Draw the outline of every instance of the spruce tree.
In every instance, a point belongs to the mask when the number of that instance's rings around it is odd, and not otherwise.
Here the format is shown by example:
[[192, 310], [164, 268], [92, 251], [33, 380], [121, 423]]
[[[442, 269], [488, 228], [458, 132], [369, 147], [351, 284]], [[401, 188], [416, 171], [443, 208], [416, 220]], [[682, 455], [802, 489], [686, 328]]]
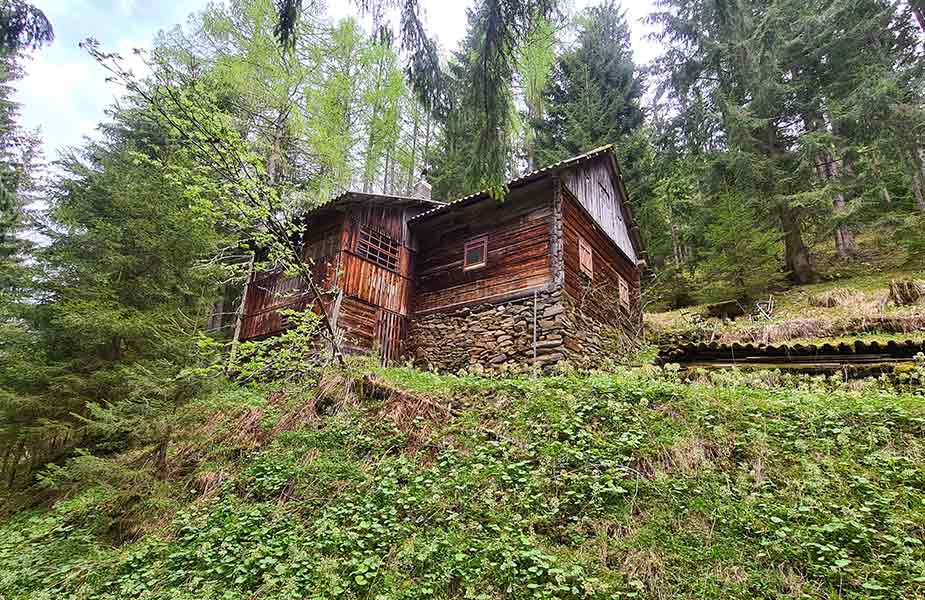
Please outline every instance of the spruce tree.
[[701, 265], [700, 275], [702, 279], [698, 286], [700, 298], [707, 301], [738, 300], [746, 309], [767, 290], [772, 289], [783, 280], [784, 274], [777, 258], [780, 246], [779, 234], [773, 230], [759, 224], [759, 216], [740, 196], [734, 193], [725, 193], [719, 196], [713, 214], [713, 222], [708, 225], [705, 234], [705, 240], [712, 252]]
[[587, 9], [578, 19], [577, 41], [559, 54], [546, 94], [544, 119], [534, 124], [537, 129], [536, 152], [539, 163], [548, 164], [624, 138], [641, 126], [643, 119], [641, 104], [643, 80], [633, 60], [628, 27], [623, 10], [616, 1], [610, 0], [600, 5]]

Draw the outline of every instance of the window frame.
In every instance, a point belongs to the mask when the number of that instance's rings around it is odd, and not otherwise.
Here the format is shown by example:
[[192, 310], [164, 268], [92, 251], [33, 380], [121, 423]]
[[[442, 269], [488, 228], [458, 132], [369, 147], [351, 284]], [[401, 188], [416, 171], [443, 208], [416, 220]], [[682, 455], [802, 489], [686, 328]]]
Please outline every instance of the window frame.
[[359, 229], [353, 251], [356, 256], [380, 267], [395, 272], [400, 272], [401, 262], [401, 242], [382, 230], [362, 224]]
[[630, 291], [629, 282], [623, 276], [618, 274], [619, 302], [621, 308], [628, 312], [631, 310]]
[[[587, 276], [588, 278], [593, 280], [594, 276], [594, 259], [593, 248], [589, 242], [582, 236], [578, 236], [578, 250], [579, 266], [580, 272]], [[583, 259], [587, 255], [587, 262]]]
[[[468, 271], [480, 269], [487, 266], [488, 250], [487, 244], [488, 240], [488, 235], [483, 235], [471, 239], [465, 242], [463, 252], [463, 271]], [[468, 257], [470, 249], [481, 246], [482, 252], [482, 258], [481, 262], [469, 264], [468, 261]]]

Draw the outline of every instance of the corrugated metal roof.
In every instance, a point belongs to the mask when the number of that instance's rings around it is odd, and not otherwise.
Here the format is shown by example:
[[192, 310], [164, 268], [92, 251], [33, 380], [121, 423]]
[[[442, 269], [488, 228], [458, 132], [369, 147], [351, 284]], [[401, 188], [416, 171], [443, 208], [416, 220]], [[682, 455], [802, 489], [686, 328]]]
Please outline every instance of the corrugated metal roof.
[[662, 349], [660, 353], [662, 359], [679, 362], [701, 359], [706, 357], [735, 359], [745, 361], [752, 357], [760, 356], [775, 357], [782, 359], [793, 357], [824, 357], [845, 356], [859, 354], [882, 354], [888, 356], [912, 357], [919, 352], [925, 352], [925, 340], [893, 340], [882, 342], [857, 340], [850, 344], [843, 342], [838, 344], [824, 343], [820, 344], [782, 343], [778, 345], [771, 344], [737, 343], [687, 343]]
[[[506, 183], [506, 187], [511, 188], [519, 186], [563, 168], [570, 167], [608, 152], [612, 152], [615, 144], [609, 144], [592, 150], [583, 154], [569, 158], [522, 175]], [[485, 189], [476, 193], [457, 199], [422, 213], [410, 219], [409, 223], [417, 222], [449, 211], [453, 209], [477, 200], [489, 197], [489, 190]]]
[[412, 196], [406, 196], [354, 191], [348, 190], [316, 206], [309, 209], [295, 217], [296, 221], [303, 221], [326, 209], [334, 208], [336, 205], [352, 199], [363, 201], [384, 201], [391, 202], [395, 201], [413, 203], [434, 205], [438, 208], [446, 205], [446, 202]]
[[311, 210], [328, 207], [351, 198], [362, 200], [402, 201], [426, 204], [434, 204], [440, 207], [446, 205], [446, 202], [412, 196], [395, 195], [391, 194], [371, 193], [348, 190], [315, 207]]

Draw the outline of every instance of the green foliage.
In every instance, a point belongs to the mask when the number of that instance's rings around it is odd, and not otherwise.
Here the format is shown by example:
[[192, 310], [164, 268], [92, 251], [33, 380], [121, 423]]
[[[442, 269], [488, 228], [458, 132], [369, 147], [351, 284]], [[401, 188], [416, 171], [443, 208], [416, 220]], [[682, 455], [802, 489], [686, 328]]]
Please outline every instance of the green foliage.
[[[263, 598], [342, 597], [421, 598], [478, 597], [551, 598], [759, 597], [902, 598], [915, 596], [925, 562], [922, 529], [925, 422], [920, 396], [902, 395], [870, 384], [852, 389], [838, 381], [718, 372], [692, 384], [679, 382], [674, 371], [653, 369], [608, 375], [492, 380], [433, 375], [403, 368], [375, 372], [401, 388], [456, 407], [456, 416], [435, 421], [423, 414], [394, 421], [383, 401], [359, 398], [245, 452], [212, 453], [199, 472], [225, 472], [228, 484], [176, 511], [175, 505], [150, 508], [149, 520], [168, 523], [121, 547], [108, 542], [109, 521], [120, 509], [111, 486], [93, 486], [46, 511], [15, 515], [0, 528], [0, 592], [17, 599], [43, 592], [81, 598]], [[291, 410], [302, 411], [316, 391], [289, 387], [283, 392], [291, 397], [260, 425], [267, 432]], [[256, 406], [247, 394], [220, 403], [195, 401], [188, 406], [240, 413]], [[172, 493], [176, 499], [189, 498], [178, 486]], [[210, 442], [217, 447], [229, 443], [219, 436]]]
[[[922, 196], [915, 158], [921, 154], [921, 133], [921, 99], [922, 63], [917, 59], [919, 36], [910, 18], [895, 4], [874, 0], [860, 2], [832, 0], [811, 7], [796, 1], [769, 3], [723, 3], [661, 1], [649, 19], [664, 50], [654, 69], [665, 95], [654, 123], [659, 134], [653, 141], [670, 155], [680, 153], [680, 160], [702, 159], [708, 168], [696, 174], [697, 186], [710, 197], [733, 187], [764, 221], [780, 226], [786, 269], [795, 283], [805, 284], [819, 280], [810, 246], [827, 236], [834, 237], [841, 259], [858, 257], [853, 233], [862, 226], [871, 227], [879, 214], [908, 210], [913, 195]], [[703, 257], [724, 251], [701, 236], [697, 238]], [[701, 207], [705, 223], [713, 218], [710, 202]]]
[[[48, 243], [32, 254], [37, 273], [33, 278], [31, 299], [16, 305], [20, 319], [2, 324], [12, 332], [5, 339], [0, 377], [3, 417], [0, 439], [9, 459], [2, 465], [6, 484], [17, 484], [46, 462], [60, 458], [82, 442], [93, 443], [118, 438], [117, 445], [169, 440], [173, 408], [191, 395], [196, 384], [179, 376], [180, 370], [214, 359], [200, 351], [192, 334], [203, 323], [220, 269], [198, 261], [215, 254], [224, 237], [199, 215], [191, 213], [184, 188], [151, 162], [155, 155], [166, 166], [182, 160], [141, 110], [131, 106], [112, 113], [113, 121], [102, 128], [105, 138], [63, 159], [42, 216], [41, 231]], [[88, 428], [87, 417], [96, 424]]]
[[906, 217], [897, 231], [898, 242], [906, 249], [910, 258], [910, 262], [919, 262], [925, 259], [925, 236], [921, 234], [925, 229], [925, 215], [919, 215], [913, 214]]
[[528, 169], [541, 167], [537, 163], [535, 154], [537, 141], [533, 124], [541, 122], [545, 115], [545, 93], [556, 61], [555, 44], [555, 30], [553, 24], [544, 19], [535, 25], [520, 53], [517, 69], [523, 88], [523, 97], [527, 110], [526, 120], [528, 125], [525, 129], [523, 143], [527, 153]]
[[28, 221], [25, 206], [34, 199], [37, 186], [37, 175], [40, 168], [39, 139], [34, 133], [23, 131], [18, 122], [19, 105], [12, 100], [14, 82], [23, 75], [20, 57], [13, 54], [2, 54], [0, 58], [0, 321], [8, 321], [17, 312], [12, 306], [27, 295], [30, 287], [30, 271], [25, 264], [31, 245], [23, 236]]
[[51, 43], [54, 39], [53, 27], [43, 12], [31, 4], [22, 0], [4, 0], [0, 5], [0, 52], [7, 55], [23, 50], [36, 49], [45, 44]]
[[577, 39], [574, 45], [558, 55], [550, 84], [546, 91], [545, 106], [546, 112], [541, 121], [536, 123], [537, 133], [536, 150], [540, 167], [609, 143], [618, 142], [642, 125], [643, 113], [640, 105], [643, 91], [643, 80], [633, 61], [629, 38], [629, 30], [623, 10], [617, 2], [612, 0], [585, 10], [577, 20]]
[[300, 311], [286, 310], [281, 312], [282, 317], [288, 319], [289, 327], [281, 334], [267, 339], [240, 343], [235, 351], [234, 360], [229, 369], [236, 377], [245, 382], [254, 381], [271, 381], [296, 379], [309, 376], [318, 368], [323, 357], [323, 345], [320, 333], [321, 324], [319, 316], [311, 311]]
[[[675, 305], [688, 302], [691, 288], [712, 299], [754, 299], [779, 282], [786, 265], [798, 280], [815, 276], [806, 243], [871, 222], [893, 222], [914, 261], [921, 254], [922, 133], [920, 40], [905, 7], [878, 1], [727, 3], [662, 1], [653, 19], [666, 50], [655, 71], [661, 85], [647, 126], [642, 127], [642, 77], [632, 58], [626, 18], [614, 1], [584, 11], [557, 54], [552, 2], [480, 1], [469, 13], [469, 34], [443, 76], [412, 1], [401, 4], [403, 51], [409, 56], [407, 85], [389, 35], [369, 35], [354, 18], [329, 25], [299, 13], [299, 2], [235, 0], [216, 4], [159, 40], [149, 57], [150, 79], [142, 82], [91, 41], [86, 47], [130, 92], [96, 141], [62, 158], [41, 217], [47, 246], [35, 252], [19, 241], [35, 170], [35, 140], [18, 130], [9, 94], [17, 63], [5, 60], [0, 91], [0, 437], [6, 512], [0, 527], [0, 596], [14, 598], [573, 598], [754, 597], [903, 598], [920, 596], [925, 572], [922, 363], [898, 375], [899, 388], [765, 374], [694, 374], [684, 383], [674, 369], [494, 381], [359, 366], [332, 373], [317, 364], [324, 324], [312, 313], [288, 313], [291, 327], [279, 338], [239, 345], [230, 366], [238, 387], [224, 380], [223, 342], [197, 334], [219, 283], [234, 281], [254, 254], [254, 268], [306, 276], [299, 243], [305, 212], [347, 187], [404, 194], [427, 161], [438, 199], [490, 188], [523, 169], [520, 149], [534, 167], [614, 141], [659, 274], [655, 283]], [[369, 374], [410, 392], [370, 399], [359, 382]], [[38, 44], [49, 36], [26, 23], [17, 42]], [[383, 3], [363, 2], [378, 26]]]
[[740, 196], [730, 194], [720, 198], [715, 215], [715, 221], [708, 226], [705, 236], [711, 247], [721, 248], [722, 252], [712, 255], [702, 263], [700, 274], [703, 278], [701, 296], [708, 301], [736, 299], [746, 304], [756, 300], [762, 293], [780, 283], [784, 276], [776, 257], [779, 251], [779, 237], [776, 232], [760, 226], [754, 213]]

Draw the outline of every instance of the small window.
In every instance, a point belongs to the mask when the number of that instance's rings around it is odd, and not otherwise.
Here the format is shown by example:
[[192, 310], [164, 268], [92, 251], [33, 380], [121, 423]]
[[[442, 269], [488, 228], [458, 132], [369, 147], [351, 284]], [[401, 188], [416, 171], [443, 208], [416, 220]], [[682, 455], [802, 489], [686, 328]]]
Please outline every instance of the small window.
[[621, 276], [617, 276], [619, 277], [619, 294], [620, 304], [622, 308], [628, 311], [630, 310], [630, 294], [628, 282]]
[[380, 231], [362, 226], [359, 235], [356, 251], [358, 256], [378, 265], [394, 271], [398, 270], [400, 245], [397, 240]]
[[578, 243], [579, 247], [579, 258], [581, 271], [590, 278], [593, 279], [593, 252], [591, 247], [584, 238], [579, 237]]
[[482, 237], [470, 241], [465, 244], [464, 251], [464, 270], [468, 270], [483, 267], [487, 264], [487, 237]]

